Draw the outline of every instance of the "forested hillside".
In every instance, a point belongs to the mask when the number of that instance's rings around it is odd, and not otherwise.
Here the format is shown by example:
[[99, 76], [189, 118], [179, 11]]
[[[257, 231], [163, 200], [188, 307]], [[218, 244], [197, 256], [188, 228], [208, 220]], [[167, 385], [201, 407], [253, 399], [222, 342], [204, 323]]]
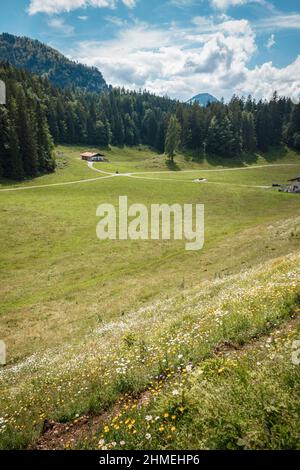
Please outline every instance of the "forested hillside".
[[205, 108], [201, 108], [195, 104], [191, 108], [181, 107], [177, 110], [177, 116], [182, 126], [182, 145], [187, 148], [198, 149], [204, 148], [208, 154], [224, 157], [230, 157], [239, 156], [243, 153], [251, 153], [257, 150], [266, 152], [272, 147], [285, 143], [292, 147], [300, 148], [300, 104], [294, 105], [289, 98], [279, 97], [276, 92], [270, 101], [255, 101], [250, 97], [246, 100], [234, 96], [228, 104], [220, 103], [213, 103]]
[[51, 87], [49, 83], [22, 71], [0, 64], [0, 78], [5, 82], [7, 91], [7, 107], [0, 106], [0, 176], [17, 180], [26, 177], [32, 177], [55, 170], [52, 156], [53, 142], [49, 129], [46, 112], [46, 106], [51, 94]]
[[53, 143], [86, 144], [105, 147], [111, 144], [119, 146], [145, 144], [162, 153], [165, 149], [166, 133], [171, 115], [175, 115], [180, 125], [180, 147], [184, 150], [193, 151], [197, 156], [209, 155], [228, 159], [259, 150], [265, 152], [271, 147], [285, 143], [291, 147], [300, 148], [300, 104], [295, 105], [289, 98], [280, 98], [276, 93], [270, 101], [255, 101], [250, 97], [246, 100], [234, 96], [227, 105], [221, 102], [202, 107], [196, 103], [189, 105], [166, 98], [156, 96], [146, 92], [134, 92], [121, 89], [110, 89], [103, 93], [92, 93], [76, 88], [60, 89], [53, 86], [49, 80], [15, 68], [4, 62], [0, 66], [0, 78], [6, 82], [8, 99], [6, 108], [0, 108], [0, 155], [1, 175], [7, 178], [20, 179], [27, 176], [32, 177], [42, 173], [52, 171], [54, 167], [51, 152]]
[[7, 178], [20, 179], [27, 176], [31, 177], [54, 169], [54, 164], [51, 156], [52, 142], [57, 143], [89, 144], [105, 147], [111, 143], [117, 145], [135, 145], [141, 143], [148, 144], [163, 152], [165, 133], [168, 116], [176, 111], [176, 102], [171, 100], [146, 93], [127, 92], [119, 89], [114, 89], [102, 94], [90, 93], [75, 88], [63, 90], [56, 88], [45, 78], [38, 77], [28, 72], [17, 69], [4, 62], [0, 66], [0, 77], [7, 85], [7, 108], [0, 107], [0, 157], [1, 175]]
[[71, 61], [59, 52], [52, 48], [36, 40], [24, 37], [19, 37], [5, 33], [0, 36], [0, 60], [7, 61], [11, 64], [19, 68], [27, 70], [35, 74], [48, 78], [55, 86], [63, 88], [70, 87], [78, 87], [87, 91], [100, 92], [108, 87], [100, 71], [96, 68], [90, 67]]

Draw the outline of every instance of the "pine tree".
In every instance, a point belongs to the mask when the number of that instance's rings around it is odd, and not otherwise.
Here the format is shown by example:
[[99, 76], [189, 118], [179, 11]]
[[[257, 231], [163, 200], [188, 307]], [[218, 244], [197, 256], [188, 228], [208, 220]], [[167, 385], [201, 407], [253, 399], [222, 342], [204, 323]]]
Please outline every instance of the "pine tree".
[[167, 131], [165, 145], [165, 151], [169, 159], [173, 162], [174, 160], [175, 153], [178, 148], [180, 144], [180, 138], [181, 128], [179, 123], [175, 115], [172, 115], [170, 118]]
[[29, 176], [36, 176], [37, 172], [37, 159], [38, 161], [37, 152], [37, 147], [35, 123], [34, 115], [29, 108], [24, 91], [21, 85], [17, 85], [17, 89], [16, 98], [18, 114], [17, 121], [17, 132], [23, 159], [23, 165], [25, 174]]
[[117, 111], [113, 121], [114, 123], [113, 142], [116, 145], [123, 146], [124, 144], [125, 134], [123, 120], [121, 116], [118, 111]]
[[272, 130], [271, 126], [272, 126], [270, 113], [267, 104], [260, 101], [258, 104], [256, 119], [256, 124], [257, 142], [258, 148], [264, 152], [268, 152], [271, 142], [271, 134]]
[[199, 104], [195, 102], [192, 106], [190, 112], [189, 124], [189, 128], [188, 133], [186, 137], [190, 142], [192, 148], [198, 150], [203, 147], [204, 135], [204, 130], [205, 128], [203, 120], [203, 115], [205, 111], [201, 108]]
[[53, 141], [49, 130], [48, 123], [46, 119], [43, 111], [39, 103], [36, 108], [37, 132], [37, 151], [38, 161], [37, 165], [38, 171], [41, 174], [48, 172], [53, 171], [55, 166], [54, 161], [52, 156], [53, 146]]
[[157, 133], [157, 119], [154, 111], [150, 109], [148, 109], [145, 114], [142, 124], [143, 133], [144, 141], [148, 145], [153, 147], [154, 145]]
[[93, 142], [101, 147], [108, 147], [110, 140], [110, 135], [109, 126], [107, 120], [98, 120], [97, 119], [95, 131], [96, 129], [96, 140]]
[[300, 132], [300, 104], [296, 104], [293, 108], [289, 124], [287, 125], [286, 140], [288, 144], [290, 146], [298, 148], [298, 135]]
[[18, 111], [16, 102], [14, 98], [9, 98], [9, 112], [10, 116], [9, 125], [9, 134], [8, 132], [9, 140], [9, 145], [8, 160], [6, 166], [6, 176], [11, 179], [15, 180], [19, 180], [23, 179], [26, 174], [24, 170], [22, 159], [21, 151], [16, 127], [18, 119]]
[[221, 145], [222, 147], [222, 141], [221, 128], [219, 120], [217, 116], [213, 116], [210, 122], [207, 135], [207, 152], [212, 155], [219, 155], [222, 150]]
[[300, 132], [296, 132], [293, 137], [293, 146], [295, 149], [300, 150]]
[[135, 144], [136, 140], [135, 124], [131, 117], [127, 112], [124, 117], [124, 132], [125, 134], [124, 139], [124, 143], [127, 145], [131, 146]]
[[[237, 148], [237, 140], [239, 140], [239, 136], [234, 135], [234, 130], [229, 116], [224, 115], [220, 122], [220, 143], [219, 141], [220, 146], [219, 155], [223, 156], [223, 157], [227, 158], [233, 157], [239, 154], [239, 147]], [[238, 144], [239, 145], [239, 141]]]
[[[190, 118], [190, 109], [186, 108], [182, 110], [181, 121], [180, 120], [181, 129], [181, 139], [182, 147], [186, 149], [192, 148], [193, 147], [193, 143], [194, 137], [192, 133], [192, 129], [191, 128], [192, 126]], [[196, 132], [195, 128], [194, 130], [193, 128], [194, 132]]]
[[154, 146], [156, 150], [162, 154], [163, 152], [164, 154], [165, 146], [165, 126], [164, 121], [162, 118], [157, 125], [157, 130], [155, 139], [155, 143]]
[[247, 153], [250, 153], [255, 151], [257, 146], [255, 123], [253, 115], [251, 112], [244, 111], [242, 114], [242, 133], [243, 151]]
[[48, 108], [47, 109], [48, 114], [47, 117], [50, 132], [52, 137], [55, 144], [58, 144], [60, 141], [59, 129], [58, 124], [58, 119], [56, 105], [56, 101], [52, 100], [51, 100]]
[[9, 177], [7, 174], [7, 164], [9, 157], [9, 133], [10, 125], [8, 113], [7, 109], [4, 106], [0, 106], [0, 177]]
[[230, 129], [232, 134], [231, 136], [230, 153], [229, 151], [230, 156], [239, 156], [242, 151], [242, 130], [241, 126], [242, 116], [242, 112], [244, 105], [244, 101], [235, 96], [234, 95], [228, 106], [229, 110], [228, 116], [230, 123]]

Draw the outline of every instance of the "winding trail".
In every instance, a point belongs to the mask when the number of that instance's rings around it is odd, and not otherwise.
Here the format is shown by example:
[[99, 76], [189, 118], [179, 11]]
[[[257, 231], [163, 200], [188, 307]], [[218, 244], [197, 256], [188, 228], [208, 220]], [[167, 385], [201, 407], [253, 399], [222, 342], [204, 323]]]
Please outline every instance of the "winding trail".
[[[299, 164], [295, 163], [282, 163], [280, 164], [271, 164], [257, 165], [242, 167], [225, 168], [209, 169], [202, 169], [184, 170], [180, 170], [179, 173], [192, 173], [200, 171], [203, 172], [218, 172], [231, 171], [250, 170], [259, 168], [270, 167], [278, 167], [295, 166], [299, 166]], [[139, 174], [145, 174], [149, 173], [154, 174], [169, 173], [171, 172], [167, 170], [163, 170], [161, 171], [157, 171], [141, 172], [131, 173], [132, 175]]]
[[[160, 171], [138, 172], [115, 174], [111, 173], [101, 170], [95, 168], [93, 162], [87, 162], [90, 169], [103, 174], [108, 174], [112, 176], [123, 177], [155, 181], [168, 181], [166, 182], [174, 181], [178, 182], [191, 183], [195, 184], [195, 181], [191, 180], [182, 179], [176, 178], [157, 178], [149, 176], [141, 176], [139, 175], [160, 174], [170, 174], [171, 172], [167, 170]], [[212, 172], [235, 171], [246, 170], [256, 168], [260, 168], [278, 166], [297, 166], [297, 164], [274, 164], [270, 165], [260, 165], [249, 167], [223, 168], [225, 169], [190, 170], [183, 170], [178, 173], [194, 173], [199, 171], [204, 172]], [[218, 185], [229, 184], [232, 186], [265, 189], [269, 189], [273, 186], [259, 185], [254, 185], [236, 184], [230, 183], [205, 181], [205, 183], [198, 182], [201, 184], [216, 184]]]
[[[173, 178], [157, 178], [149, 176], [142, 176], [140, 175], [159, 174], [173, 174], [173, 172], [167, 170], [157, 171], [140, 172], [118, 173], [114, 173], [98, 169], [94, 167], [94, 162], [88, 162], [88, 167], [95, 172], [102, 174], [103, 176], [96, 178], [92, 178], [63, 182], [40, 185], [24, 186], [17, 186], [6, 188], [1, 188], [0, 192], [10, 192], [55, 187], [86, 183], [104, 180], [121, 177], [125, 177], [135, 179], [139, 179], [155, 181], [165, 181], [170, 182], [174, 181], [178, 182], [191, 183], [195, 184], [196, 182], [192, 180]], [[181, 173], [210, 172], [240, 171], [243, 170], [250, 170], [260, 168], [295, 166], [300, 166], [296, 163], [289, 163], [285, 164], [280, 164], [260, 165], [244, 167], [209, 169], [182, 170], [177, 173]], [[220, 185], [229, 184], [232, 186], [253, 188], [266, 189], [270, 189], [271, 186], [237, 184], [207, 181], [204, 183], [196, 183], [199, 184], [213, 184]]]
[[80, 183], [96, 182], [95, 181], [110, 179], [115, 175], [109, 175], [111, 176], [97, 177], [99, 178], [84, 179], [66, 182], [54, 183], [42, 185], [27, 186], [15, 187], [0, 189], [0, 192], [8, 192], [25, 190], [36, 189], [46, 188], [59, 186], [72, 185]]

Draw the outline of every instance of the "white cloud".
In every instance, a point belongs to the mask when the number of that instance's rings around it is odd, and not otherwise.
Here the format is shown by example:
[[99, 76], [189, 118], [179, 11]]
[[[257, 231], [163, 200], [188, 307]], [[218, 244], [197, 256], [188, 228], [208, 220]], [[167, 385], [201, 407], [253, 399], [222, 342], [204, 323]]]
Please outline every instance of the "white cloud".
[[129, 8], [134, 8], [136, 4], [136, 0], [122, 0], [125, 6], [127, 6]]
[[197, 3], [197, 0], [169, 0], [169, 4], [172, 5], [176, 6], [180, 8], [184, 8], [184, 7], [193, 5]]
[[134, 8], [138, 0], [30, 0], [28, 11], [31, 16], [37, 13], [45, 13], [50, 15], [59, 13], [64, 12], [69, 12], [76, 9], [81, 8], [89, 7], [102, 8], [107, 8], [114, 9], [117, 7], [117, 3], [120, 1], [129, 8]]
[[285, 68], [277, 68], [270, 62], [263, 64], [263, 65], [252, 70], [248, 70], [246, 82], [239, 87], [238, 91], [242, 92], [245, 89], [249, 89], [252, 93], [258, 97], [269, 97], [274, 91], [278, 91], [279, 94], [289, 96], [296, 101], [298, 101], [300, 97], [300, 54], [296, 60]]
[[266, 17], [256, 21], [254, 26], [257, 30], [261, 30], [265, 32], [268, 31], [283, 29], [300, 29], [300, 14], [296, 13], [292, 13], [288, 14], [277, 14], [270, 16]]
[[269, 38], [266, 45], [267, 48], [270, 49], [276, 44], [275, 36], [273, 33]]
[[231, 7], [244, 5], [250, 3], [257, 3], [264, 4], [268, 3], [263, 0], [211, 0], [211, 5], [216, 8], [222, 10], [226, 10]]
[[64, 19], [57, 17], [56, 17], [48, 20], [48, 25], [57, 31], [58, 31], [66, 35], [69, 35], [73, 33], [74, 31], [74, 27], [71, 25], [65, 23]]
[[78, 16], [78, 19], [82, 21], [87, 21], [88, 20], [88, 16]]
[[161, 95], [167, 94], [172, 97], [184, 100], [202, 91], [214, 94], [218, 97], [230, 98], [233, 93], [252, 94], [257, 98], [270, 96], [275, 90], [297, 99], [300, 94], [300, 57], [287, 67], [279, 69], [270, 62], [253, 69], [249, 69], [249, 64], [256, 50], [255, 33], [248, 20], [233, 20], [223, 15], [217, 24], [213, 18], [196, 17], [191, 28], [184, 28], [172, 25], [167, 28], [154, 28], [147, 24], [135, 22], [131, 27], [127, 25], [117, 31], [115, 38], [102, 41], [87, 41], [79, 43], [71, 52], [73, 58], [89, 65], [97, 66], [103, 73], [108, 82], [116, 86], [124, 86], [131, 89], [144, 88]]
[[211, 5], [218, 9], [225, 10], [232, 6], [235, 6], [244, 4], [248, 2], [248, 0], [211, 0]]
[[127, 22], [123, 19], [116, 16], [106, 16], [105, 19], [108, 22], [114, 25], [115, 26], [120, 27], [125, 26]]
[[269, 9], [274, 10], [273, 4], [268, 0], [207, 0], [169, 0], [169, 4], [182, 8], [188, 7], [193, 5], [197, 5], [202, 2], [203, 3], [210, 3], [210, 6], [216, 9], [225, 11], [231, 7], [241, 6], [244, 5], [254, 3], [260, 4]]

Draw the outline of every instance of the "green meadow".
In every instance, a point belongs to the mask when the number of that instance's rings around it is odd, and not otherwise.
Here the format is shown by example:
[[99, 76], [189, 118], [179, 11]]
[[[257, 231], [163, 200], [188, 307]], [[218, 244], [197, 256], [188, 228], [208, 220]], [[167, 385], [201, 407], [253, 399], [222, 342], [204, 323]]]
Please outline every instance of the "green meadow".
[[[300, 441], [296, 422], [299, 417], [299, 368], [290, 363], [289, 351], [285, 350], [279, 365], [268, 368], [269, 354], [253, 362], [250, 356], [251, 347], [260, 358], [260, 345], [277, 335], [276, 351], [296, 336], [300, 326], [295, 319], [300, 306], [299, 263], [300, 235], [300, 195], [280, 193], [273, 183], [284, 183], [300, 173], [300, 156], [290, 151], [268, 155], [258, 155], [246, 162], [224, 162], [223, 166], [207, 161], [198, 161], [190, 155], [178, 155], [171, 167], [162, 155], [158, 155], [145, 147], [120, 149], [114, 147], [105, 152], [109, 162], [94, 164], [94, 169], [79, 159], [84, 147], [59, 146], [55, 149], [57, 165], [56, 173], [20, 183], [2, 182], [0, 186], [1, 236], [0, 268], [1, 272], [0, 338], [7, 344], [7, 365], [0, 370], [0, 445], [4, 448], [34, 447], [41, 434], [45, 419], [73, 423], [86, 414], [92, 419], [110, 408], [109, 423], [99, 422], [93, 435], [84, 432], [63, 442], [64, 447], [110, 448], [115, 447], [142, 448], [248, 448], [300, 448]], [[100, 203], [111, 203], [117, 206], [119, 195], [128, 197], [128, 203], [143, 203], [149, 208], [152, 203], [201, 203], [205, 205], [205, 245], [202, 251], [186, 252], [185, 241], [99, 241], [96, 236], [96, 209]], [[147, 387], [155, 391], [137, 413], [139, 396]], [[220, 345], [229, 343], [250, 349], [234, 349], [224, 356]], [[258, 361], [264, 364], [259, 368], [260, 385], [252, 384]], [[265, 412], [264, 393], [267, 406], [274, 406], [274, 420]], [[126, 401], [127, 408], [116, 413], [117, 400]], [[255, 407], [255, 386], [262, 397], [259, 408]], [[234, 401], [235, 394], [249, 396], [246, 400]], [[271, 383], [276, 377], [278, 371], [278, 385], [273, 390]], [[156, 427], [154, 415], [159, 417], [164, 423]], [[218, 311], [229, 312], [219, 322]], [[226, 414], [221, 402], [226, 402], [231, 411]], [[205, 388], [202, 401], [202, 382], [207, 375]], [[217, 401], [212, 389], [221, 390]], [[190, 338], [198, 324], [200, 333]], [[62, 446], [53, 440], [51, 446], [58, 449]], [[206, 178], [206, 183], [193, 182], [199, 178]], [[227, 368], [227, 359], [237, 365]], [[291, 403], [284, 407], [286, 395]]]

